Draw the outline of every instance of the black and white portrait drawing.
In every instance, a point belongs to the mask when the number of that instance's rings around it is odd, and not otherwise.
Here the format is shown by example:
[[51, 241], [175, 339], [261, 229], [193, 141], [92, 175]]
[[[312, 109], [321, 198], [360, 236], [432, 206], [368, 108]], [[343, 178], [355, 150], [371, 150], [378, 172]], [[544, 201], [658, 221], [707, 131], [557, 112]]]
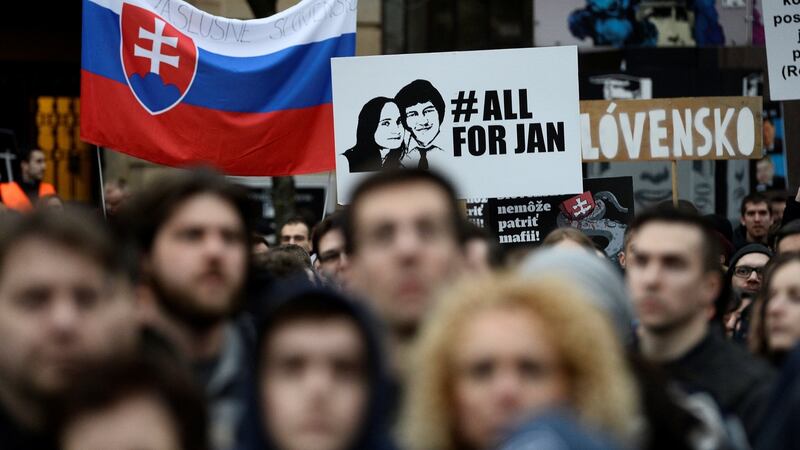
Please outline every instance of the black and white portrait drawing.
[[348, 162], [350, 172], [367, 172], [387, 169], [408, 168], [429, 169], [445, 159], [445, 151], [435, 143], [440, 133], [445, 114], [445, 103], [441, 94], [429, 81], [417, 79], [402, 87], [393, 98], [383, 97], [376, 97], [364, 104], [359, 112], [355, 145], [343, 153]]

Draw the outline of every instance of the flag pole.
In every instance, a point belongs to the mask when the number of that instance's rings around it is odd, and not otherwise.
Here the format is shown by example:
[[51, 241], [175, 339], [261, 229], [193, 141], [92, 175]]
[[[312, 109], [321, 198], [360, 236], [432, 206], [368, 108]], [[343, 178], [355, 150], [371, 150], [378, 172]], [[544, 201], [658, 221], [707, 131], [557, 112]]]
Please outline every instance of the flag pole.
[[323, 220], [326, 216], [328, 208], [328, 199], [331, 187], [333, 171], [329, 171], [328, 174], [328, 179], [326, 187], [324, 201], [322, 218]]
[[105, 198], [104, 191], [105, 187], [104, 184], [103, 173], [102, 162], [100, 154], [100, 147], [96, 145], [96, 153], [98, 165], [100, 188], [101, 203], [103, 212], [104, 218], [107, 218], [107, 214], [105, 202]]
[[672, 194], [673, 206], [677, 208], [679, 200], [678, 191], [678, 177], [677, 164], [677, 160], [673, 159], [671, 162], [672, 176]]

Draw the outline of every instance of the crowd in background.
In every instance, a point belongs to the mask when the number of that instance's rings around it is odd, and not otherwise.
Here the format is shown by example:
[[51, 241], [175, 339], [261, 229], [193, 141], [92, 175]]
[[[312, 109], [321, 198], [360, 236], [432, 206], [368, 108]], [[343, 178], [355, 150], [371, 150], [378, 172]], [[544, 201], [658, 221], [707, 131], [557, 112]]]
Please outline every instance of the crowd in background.
[[350, 205], [313, 225], [300, 216], [282, 223], [274, 246], [255, 230], [256, 211], [245, 190], [208, 170], [172, 172], [137, 193], [118, 181], [107, 184], [105, 213], [67, 205], [44, 189], [35, 151], [23, 159], [21, 188], [30, 202], [9, 206], [0, 218], [0, 448], [87, 450], [274, 450], [693, 449], [786, 449], [800, 447], [800, 282], [800, 196], [756, 192], [744, 198], [737, 227], [722, 217], [700, 215], [690, 202], [661, 205], [638, 214], [627, 229], [624, 251], [613, 262], [577, 229], [555, 230], [535, 249], [509, 262], [490, 233], [468, 222], [451, 183], [434, 172], [416, 170], [388, 171], [366, 178], [354, 191]]

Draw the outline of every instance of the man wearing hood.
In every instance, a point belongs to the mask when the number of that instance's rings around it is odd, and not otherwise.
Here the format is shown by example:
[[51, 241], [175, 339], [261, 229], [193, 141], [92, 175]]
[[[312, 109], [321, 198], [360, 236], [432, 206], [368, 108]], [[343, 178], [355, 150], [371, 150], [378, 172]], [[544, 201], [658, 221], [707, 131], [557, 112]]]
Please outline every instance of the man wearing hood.
[[311, 286], [305, 282], [287, 289], [285, 299], [277, 302], [266, 314], [259, 327], [257, 346], [256, 414], [250, 414], [259, 421], [260, 436], [254, 436], [247, 449], [304, 450], [393, 450], [387, 429], [387, 400], [388, 380], [375, 322], [360, 305], [327, 288]]

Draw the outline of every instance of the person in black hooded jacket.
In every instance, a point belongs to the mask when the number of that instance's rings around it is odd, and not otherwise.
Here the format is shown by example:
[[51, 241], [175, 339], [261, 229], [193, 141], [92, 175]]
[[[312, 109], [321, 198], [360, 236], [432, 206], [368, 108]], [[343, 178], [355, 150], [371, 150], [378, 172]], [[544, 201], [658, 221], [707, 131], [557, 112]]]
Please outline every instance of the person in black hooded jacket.
[[244, 450], [395, 450], [388, 431], [388, 379], [377, 328], [377, 323], [361, 305], [328, 288], [297, 280], [283, 288], [283, 299], [274, 302], [261, 319], [258, 326], [256, 365], [257, 380], [254, 389], [251, 419], [259, 422], [252, 428], [260, 431], [258, 436], [252, 436]]

